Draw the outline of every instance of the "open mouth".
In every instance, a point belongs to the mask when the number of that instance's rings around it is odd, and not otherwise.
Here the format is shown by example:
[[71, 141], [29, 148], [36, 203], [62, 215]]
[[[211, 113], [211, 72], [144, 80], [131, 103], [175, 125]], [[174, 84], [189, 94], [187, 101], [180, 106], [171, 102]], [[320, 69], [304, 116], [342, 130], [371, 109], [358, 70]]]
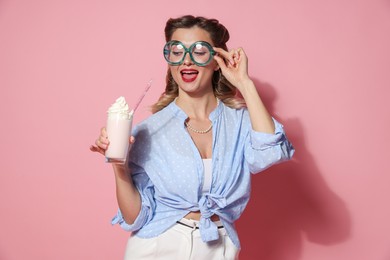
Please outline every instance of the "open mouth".
[[194, 81], [197, 77], [199, 72], [197, 70], [191, 69], [184, 69], [180, 71], [182, 78], [182, 80], [185, 82], [190, 82]]

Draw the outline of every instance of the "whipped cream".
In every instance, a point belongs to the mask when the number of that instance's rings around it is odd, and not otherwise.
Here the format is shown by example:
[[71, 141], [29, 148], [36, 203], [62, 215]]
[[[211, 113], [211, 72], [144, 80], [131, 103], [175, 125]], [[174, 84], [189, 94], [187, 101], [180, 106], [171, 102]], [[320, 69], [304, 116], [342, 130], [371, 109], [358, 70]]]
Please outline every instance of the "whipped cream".
[[108, 116], [119, 116], [124, 119], [129, 119], [132, 115], [133, 113], [134, 112], [129, 110], [129, 107], [124, 97], [122, 96], [118, 98], [117, 98], [115, 102], [109, 108], [107, 112], [108, 114]]

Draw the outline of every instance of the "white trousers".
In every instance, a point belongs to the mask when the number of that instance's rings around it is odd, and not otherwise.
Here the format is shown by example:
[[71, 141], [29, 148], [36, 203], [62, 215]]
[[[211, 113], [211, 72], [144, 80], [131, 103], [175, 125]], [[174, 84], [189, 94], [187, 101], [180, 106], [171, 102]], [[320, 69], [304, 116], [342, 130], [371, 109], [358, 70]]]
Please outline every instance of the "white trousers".
[[[234, 260], [238, 259], [239, 250], [231, 241], [223, 227], [218, 229], [220, 239], [206, 243], [201, 240], [199, 229], [193, 228], [199, 222], [182, 218], [181, 222], [188, 225], [176, 224], [171, 228], [157, 237], [144, 239], [133, 235], [132, 234], [128, 240], [124, 260], [152, 260], [156, 259], [161, 260], [217, 260]], [[219, 220], [216, 224], [220, 224]]]

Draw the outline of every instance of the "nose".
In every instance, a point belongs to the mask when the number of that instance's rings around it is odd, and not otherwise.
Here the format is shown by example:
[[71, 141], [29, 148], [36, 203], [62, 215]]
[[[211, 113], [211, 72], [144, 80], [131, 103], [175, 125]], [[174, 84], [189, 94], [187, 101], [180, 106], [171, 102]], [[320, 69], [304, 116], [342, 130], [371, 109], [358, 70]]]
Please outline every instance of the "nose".
[[185, 53], [184, 56], [185, 54], [184, 58], [183, 63], [188, 66], [188, 65], [192, 65], [192, 61], [189, 53]]

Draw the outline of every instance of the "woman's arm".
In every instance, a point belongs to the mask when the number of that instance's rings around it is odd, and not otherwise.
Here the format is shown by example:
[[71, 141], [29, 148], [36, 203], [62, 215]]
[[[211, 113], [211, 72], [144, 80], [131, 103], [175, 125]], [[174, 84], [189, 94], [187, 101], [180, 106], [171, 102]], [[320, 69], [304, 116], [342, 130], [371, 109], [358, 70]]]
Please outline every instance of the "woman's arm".
[[237, 87], [240, 91], [246, 103], [249, 114], [253, 130], [258, 132], [262, 132], [272, 134], [275, 132], [275, 126], [271, 116], [268, 112], [258, 93], [253, 81], [249, 79], [240, 83], [241, 87]]
[[115, 177], [116, 187], [116, 194], [118, 206], [126, 223], [130, 224], [134, 222], [138, 215], [141, 209], [141, 199], [140, 194], [138, 190], [135, 186], [131, 178], [131, 174], [127, 173], [124, 165], [113, 164], [113, 168]]
[[[124, 165], [112, 164], [113, 168], [115, 177], [117, 202], [122, 215], [125, 222], [130, 224], [134, 222], [140, 212], [141, 206], [141, 199], [140, 194], [138, 190], [135, 186], [131, 177], [131, 175], [126, 169]], [[100, 154], [104, 155], [107, 148], [108, 148], [109, 142], [105, 128], [101, 128], [101, 133], [99, 137], [95, 142], [96, 146], [91, 146], [90, 149], [91, 151], [100, 153]], [[129, 141], [132, 143], [134, 142], [134, 138], [132, 136]]]
[[213, 48], [217, 51], [218, 55], [214, 56], [226, 79], [240, 91], [246, 103], [250, 118], [253, 130], [255, 131], [273, 134], [275, 130], [275, 127], [272, 119], [260, 97], [254, 84], [248, 74], [248, 59], [243, 49], [239, 48], [236, 50], [232, 50], [228, 52], [220, 48]]

